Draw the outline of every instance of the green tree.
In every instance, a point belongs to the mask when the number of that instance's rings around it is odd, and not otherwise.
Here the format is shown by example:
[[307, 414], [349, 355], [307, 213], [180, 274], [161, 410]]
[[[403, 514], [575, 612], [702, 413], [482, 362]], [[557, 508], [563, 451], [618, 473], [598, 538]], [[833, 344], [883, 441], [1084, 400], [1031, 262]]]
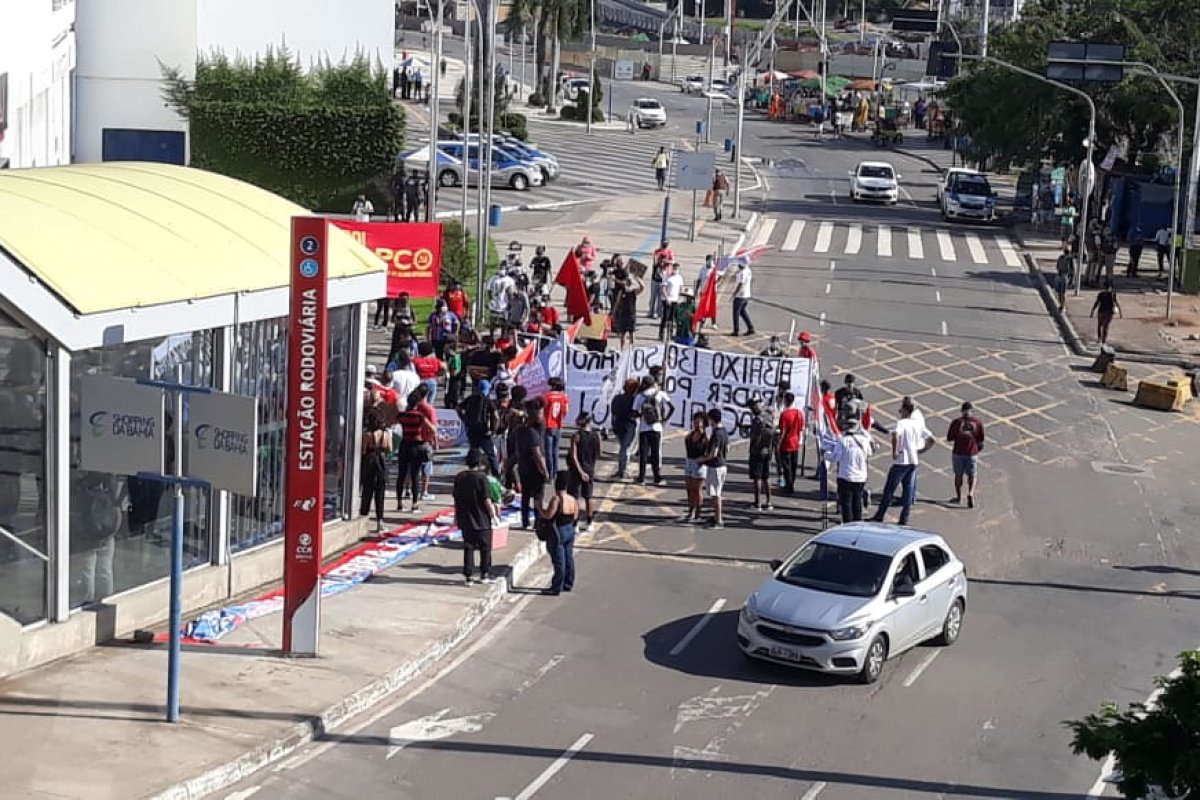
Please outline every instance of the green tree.
[[1200, 797], [1200, 651], [1181, 653], [1179, 669], [1173, 676], [1157, 679], [1158, 697], [1152, 704], [1133, 704], [1123, 712], [1114, 704], [1105, 704], [1099, 713], [1064, 723], [1073, 732], [1072, 749], [1077, 754], [1085, 754], [1093, 760], [1102, 760], [1113, 754], [1120, 774], [1116, 787], [1125, 798], [1141, 800], [1154, 791], [1164, 791], [1170, 798]]
[[587, 0], [513, 0], [505, 26], [510, 35], [519, 33], [523, 28], [532, 29], [536, 18], [538, 34], [535, 44], [535, 59], [537, 82], [535, 104], [543, 104], [550, 109], [558, 109], [561, 92], [558, 79], [558, 74], [561, 57], [561, 42], [574, 40], [588, 30], [590, 25], [590, 6]]
[[178, 68], [163, 66], [165, 102], [189, 122], [192, 165], [250, 182], [316, 210], [345, 210], [355, 194], [366, 191], [386, 203], [386, 184], [404, 142], [405, 120], [403, 109], [391, 100], [387, 76], [361, 56], [338, 66], [325, 62], [306, 73], [285, 49], [271, 50], [251, 63], [218, 55], [198, 60], [194, 80], [185, 80]]

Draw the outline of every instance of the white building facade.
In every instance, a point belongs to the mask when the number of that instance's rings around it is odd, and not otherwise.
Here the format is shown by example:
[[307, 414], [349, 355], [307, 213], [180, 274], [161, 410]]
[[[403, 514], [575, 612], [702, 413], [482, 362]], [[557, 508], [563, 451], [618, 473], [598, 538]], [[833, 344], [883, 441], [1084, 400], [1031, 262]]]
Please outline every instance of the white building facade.
[[74, 0], [41, 0], [5, 4], [0, 25], [0, 169], [67, 164], [72, 159], [72, 77], [76, 64], [76, 39], [74, 30], [76, 7]]
[[250, 3], [238, 0], [87, 0], [77, 8], [78, 72], [76, 161], [146, 160], [182, 164], [188, 163], [187, 124], [162, 99], [163, 66], [178, 68], [187, 77], [192, 77], [197, 57], [219, 52], [231, 57], [253, 58], [284, 44], [305, 69], [323, 59], [337, 63], [361, 53], [390, 73], [394, 57], [394, 3], [390, 0], [256, 0]]

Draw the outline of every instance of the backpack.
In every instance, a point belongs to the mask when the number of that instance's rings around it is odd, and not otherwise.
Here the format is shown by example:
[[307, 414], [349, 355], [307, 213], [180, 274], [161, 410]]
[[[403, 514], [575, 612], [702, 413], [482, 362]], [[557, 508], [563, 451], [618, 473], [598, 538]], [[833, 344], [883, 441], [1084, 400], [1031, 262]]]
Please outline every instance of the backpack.
[[662, 422], [662, 409], [660, 403], [661, 402], [659, 392], [656, 391], [652, 396], [646, 398], [640, 412], [641, 420], [648, 425], [654, 425]]
[[469, 432], [474, 433], [481, 433], [486, 435], [491, 433], [491, 416], [488, 412], [488, 399], [481, 395], [471, 395], [464, 403], [465, 416], [463, 420]]

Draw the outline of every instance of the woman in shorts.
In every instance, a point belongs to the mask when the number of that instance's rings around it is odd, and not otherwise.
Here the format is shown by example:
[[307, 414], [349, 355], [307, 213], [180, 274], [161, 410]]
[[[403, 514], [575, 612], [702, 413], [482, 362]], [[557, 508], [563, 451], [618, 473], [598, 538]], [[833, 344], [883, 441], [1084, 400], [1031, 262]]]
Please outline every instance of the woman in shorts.
[[705, 478], [705, 468], [701, 463], [708, 449], [707, 417], [704, 411], [697, 411], [692, 416], [692, 427], [685, 439], [685, 483], [687, 495], [688, 509], [682, 520], [685, 524], [700, 521], [703, 504], [703, 493]]

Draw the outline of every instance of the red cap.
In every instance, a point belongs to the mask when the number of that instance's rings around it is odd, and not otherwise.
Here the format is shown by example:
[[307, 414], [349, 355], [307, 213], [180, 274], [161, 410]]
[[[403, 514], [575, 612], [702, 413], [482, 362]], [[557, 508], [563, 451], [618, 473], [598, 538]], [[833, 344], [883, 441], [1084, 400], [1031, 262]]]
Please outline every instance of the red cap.
[[812, 335], [807, 331], [802, 331], [798, 336], [799, 341], [806, 343], [812, 342]]

